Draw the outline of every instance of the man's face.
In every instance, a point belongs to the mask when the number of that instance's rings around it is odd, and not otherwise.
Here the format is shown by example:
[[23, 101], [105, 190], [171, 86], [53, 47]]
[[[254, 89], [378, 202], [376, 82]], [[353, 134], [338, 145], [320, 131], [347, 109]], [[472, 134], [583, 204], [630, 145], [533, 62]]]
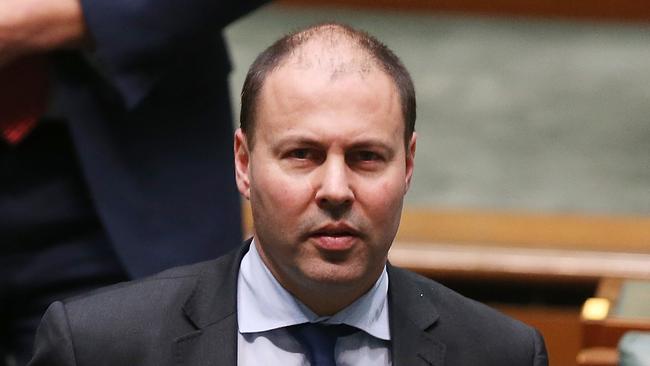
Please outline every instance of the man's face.
[[260, 255], [275, 277], [294, 295], [308, 289], [338, 288], [362, 291], [368, 290], [377, 279], [384, 266], [388, 251], [398, 228], [403, 200], [411, 179], [415, 146], [415, 134], [406, 149], [404, 142], [404, 125], [398, 93], [391, 79], [376, 67], [336, 74], [314, 67], [298, 67], [289, 63], [269, 74], [261, 92], [256, 117], [254, 148], [250, 150], [241, 131], [237, 131], [235, 138], [237, 181], [241, 193], [250, 200]]

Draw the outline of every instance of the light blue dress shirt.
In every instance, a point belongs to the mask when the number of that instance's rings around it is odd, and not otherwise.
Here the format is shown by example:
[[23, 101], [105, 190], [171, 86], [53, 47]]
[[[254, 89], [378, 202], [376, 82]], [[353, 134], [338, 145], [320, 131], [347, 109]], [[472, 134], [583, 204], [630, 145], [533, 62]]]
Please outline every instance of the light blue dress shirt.
[[314, 313], [282, 287], [263, 262], [253, 241], [248, 252], [242, 260], [238, 278], [237, 290], [238, 348], [238, 366], [276, 365], [287, 366], [308, 366], [309, 362], [300, 344], [287, 331], [284, 327], [309, 322], [322, 322], [326, 324], [347, 324], [362, 330], [338, 340], [334, 351], [338, 366], [364, 366], [391, 365], [390, 350], [390, 336], [387, 295], [388, 289], [388, 276], [385, 268], [373, 287], [365, 294], [349, 306], [332, 316], [320, 317]]

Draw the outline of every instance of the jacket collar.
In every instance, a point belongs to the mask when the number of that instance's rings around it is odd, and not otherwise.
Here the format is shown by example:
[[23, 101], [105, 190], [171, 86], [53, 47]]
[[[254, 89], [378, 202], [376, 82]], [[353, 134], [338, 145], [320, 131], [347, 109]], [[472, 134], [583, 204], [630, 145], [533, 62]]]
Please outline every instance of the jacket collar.
[[175, 363], [180, 364], [198, 366], [202, 365], [211, 366], [237, 366], [237, 336], [238, 332], [236, 308], [237, 286], [237, 277], [241, 260], [249, 248], [250, 239], [239, 248], [212, 262], [210, 268], [199, 275], [195, 288], [184, 304], [183, 309], [184, 315], [196, 329], [175, 339]]
[[392, 356], [393, 366], [444, 366], [445, 344], [430, 332], [435, 326], [439, 316], [436, 306], [434, 294], [415, 274], [394, 267], [388, 264], [389, 282], [389, 304], [392, 347]]
[[[236, 308], [237, 288], [237, 277], [241, 260], [249, 248], [251, 240], [247, 240], [243, 246], [212, 262], [210, 269], [200, 274], [194, 289], [183, 307], [184, 315], [196, 329], [175, 339], [175, 360], [177, 364], [200, 366], [237, 366], [237, 336], [238, 332]], [[434, 328], [439, 316], [434, 304], [435, 298], [433, 292], [420, 281], [414, 278], [414, 274], [389, 265], [387, 266], [389, 278], [389, 288], [388, 295], [392, 344], [392, 361], [394, 366], [444, 366], [445, 345], [428, 331]]]

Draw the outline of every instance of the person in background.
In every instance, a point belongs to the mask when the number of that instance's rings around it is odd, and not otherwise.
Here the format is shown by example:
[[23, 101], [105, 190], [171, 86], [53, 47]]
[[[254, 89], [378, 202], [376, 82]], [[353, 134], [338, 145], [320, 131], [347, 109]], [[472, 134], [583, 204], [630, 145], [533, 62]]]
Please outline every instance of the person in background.
[[404, 199], [413, 174], [416, 143], [415, 122], [415, 93], [411, 78], [399, 59], [384, 45], [366, 33], [341, 24], [325, 22], [285, 36], [260, 54], [249, 70], [242, 93], [241, 127], [234, 136], [236, 179], [239, 191], [251, 204], [256, 234], [239, 248], [218, 259], [168, 270], [151, 278], [101, 289], [91, 294], [52, 304], [39, 327], [31, 366], [175, 365], [248, 366], [268, 365], [443, 366], [546, 366], [548, 358], [540, 332], [430, 280], [387, 263], [387, 256], [398, 229]]
[[194, 0], [183, 1], [155, 0], [0, 0], [0, 364], [24, 365], [30, 357], [35, 330], [48, 303], [89, 289], [158, 272], [165, 268], [211, 258], [227, 252], [241, 240], [240, 201], [232, 174], [232, 118], [227, 78], [231, 67], [221, 30], [234, 20], [261, 5], [262, 0], [224, 1]]

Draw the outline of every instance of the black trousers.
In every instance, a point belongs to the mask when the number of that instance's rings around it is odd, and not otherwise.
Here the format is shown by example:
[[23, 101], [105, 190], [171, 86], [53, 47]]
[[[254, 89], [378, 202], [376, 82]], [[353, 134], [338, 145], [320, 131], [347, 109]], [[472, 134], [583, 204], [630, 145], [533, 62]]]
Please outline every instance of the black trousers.
[[45, 120], [18, 146], [9, 146], [0, 141], [0, 365], [25, 365], [31, 356], [34, 334], [43, 313], [50, 303], [94, 288], [128, 279], [113, 250], [106, 233], [98, 218], [84, 180], [65, 124], [59, 121]]

